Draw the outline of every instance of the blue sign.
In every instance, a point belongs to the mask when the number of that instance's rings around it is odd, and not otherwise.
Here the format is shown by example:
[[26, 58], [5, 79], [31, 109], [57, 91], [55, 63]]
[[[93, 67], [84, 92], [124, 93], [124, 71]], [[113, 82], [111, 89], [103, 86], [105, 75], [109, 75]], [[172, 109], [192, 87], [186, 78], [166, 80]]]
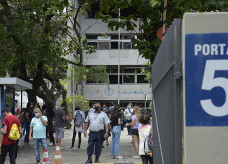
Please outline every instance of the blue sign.
[[109, 87], [105, 89], [104, 94], [107, 96], [111, 96], [113, 93], [113, 89], [112, 89]]
[[228, 33], [210, 33], [208, 34], [186, 34], [185, 37], [185, 88], [186, 126], [228, 126]]

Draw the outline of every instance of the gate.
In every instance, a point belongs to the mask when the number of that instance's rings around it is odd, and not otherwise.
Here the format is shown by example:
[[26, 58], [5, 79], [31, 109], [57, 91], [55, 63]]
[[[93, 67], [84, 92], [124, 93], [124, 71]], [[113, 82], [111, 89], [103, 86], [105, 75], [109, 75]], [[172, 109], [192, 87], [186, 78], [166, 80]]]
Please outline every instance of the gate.
[[183, 121], [182, 117], [181, 90], [182, 77], [181, 60], [181, 20], [176, 18], [170, 26], [160, 47], [156, 57], [152, 66], [152, 79], [153, 101], [153, 111], [152, 115], [153, 119], [153, 123], [154, 149], [154, 164], [182, 164], [182, 129]]

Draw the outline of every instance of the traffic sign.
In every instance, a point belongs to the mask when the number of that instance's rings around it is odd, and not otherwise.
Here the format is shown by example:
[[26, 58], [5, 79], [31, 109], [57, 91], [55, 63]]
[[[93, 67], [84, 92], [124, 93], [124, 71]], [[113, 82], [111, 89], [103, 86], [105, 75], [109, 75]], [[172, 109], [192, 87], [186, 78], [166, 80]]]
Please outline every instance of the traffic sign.
[[185, 88], [186, 126], [228, 126], [228, 33], [209, 33], [205, 34], [185, 34]]

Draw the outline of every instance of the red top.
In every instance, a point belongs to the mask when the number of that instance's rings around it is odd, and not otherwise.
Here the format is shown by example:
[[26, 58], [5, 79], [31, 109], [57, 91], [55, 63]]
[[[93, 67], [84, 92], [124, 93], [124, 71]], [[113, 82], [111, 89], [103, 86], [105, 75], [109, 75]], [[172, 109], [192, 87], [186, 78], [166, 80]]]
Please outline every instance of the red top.
[[10, 116], [6, 116], [3, 121], [3, 125], [6, 126], [7, 126], [7, 132], [8, 133], [4, 134], [2, 142], [2, 145], [9, 145], [15, 143], [17, 142], [13, 140], [11, 140], [8, 138], [9, 134], [10, 131], [13, 124], [16, 123], [19, 129], [20, 125], [20, 121], [19, 120], [16, 116], [12, 115], [8, 115]]

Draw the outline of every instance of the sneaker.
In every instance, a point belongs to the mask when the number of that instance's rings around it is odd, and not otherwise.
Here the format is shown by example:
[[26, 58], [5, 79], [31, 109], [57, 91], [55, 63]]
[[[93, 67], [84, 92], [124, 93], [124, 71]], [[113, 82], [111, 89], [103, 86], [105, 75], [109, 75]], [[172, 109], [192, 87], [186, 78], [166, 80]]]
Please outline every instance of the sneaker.
[[81, 150], [79, 147], [78, 150]]
[[52, 146], [56, 146], [56, 144], [52, 144]]
[[37, 159], [36, 164], [41, 164], [39, 159], [38, 161]]
[[113, 159], [125, 159], [125, 158], [121, 156], [117, 156]]
[[74, 150], [74, 147], [70, 147], [69, 150]]
[[49, 142], [49, 146], [52, 146], [54, 144], [50, 143]]
[[134, 159], [140, 159], [140, 156], [134, 155], [136, 156], [133, 156]]

